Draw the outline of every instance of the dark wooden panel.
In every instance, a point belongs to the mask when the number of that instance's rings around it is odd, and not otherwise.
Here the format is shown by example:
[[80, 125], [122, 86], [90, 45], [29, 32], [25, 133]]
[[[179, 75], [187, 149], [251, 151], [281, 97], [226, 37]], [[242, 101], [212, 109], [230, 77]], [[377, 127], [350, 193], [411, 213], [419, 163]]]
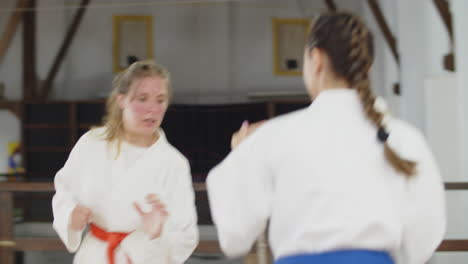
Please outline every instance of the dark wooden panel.
[[41, 125], [43, 126], [52, 125], [69, 126], [69, 108], [67, 103], [27, 103], [24, 107], [24, 119], [23, 121], [26, 126], [33, 124]]
[[[26, 169], [28, 180], [33, 181], [46, 181], [44, 180], [52, 181], [55, 174], [58, 170], [62, 168], [65, 163], [66, 159], [68, 158], [69, 152], [45, 151], [47, 152], [28, 152], [24, 155], [28, 165]], [[32, 175], [29, 175], [28, 172], [36, 173], [36, 175], [43, 175], [46, 177], [37, 177], [33, 178]]]
[[103, 117], [105, 113], [105, 104], [102, 102], [90, 102], [88, 103], [78, 103], [77, 106], [77, 122], [80, 124], [101, 124], [102, 122]]
[[[251, 104], [215, 105], [172, 105], [168, 110], [162, 126], [170, 143], [172, 144], [187, 157], [190, 162], [192, 173], [198, 175], [204, 175], [224, 158], [230, 151], [230, 144], [231, 136], [240, 126], [244, 120], [254, 122], [268, 118], [265, 103], [253, 103]], [[205, 179], [196, 179], [203, 181]]]
[[303, 102], [279, 102], [275, 103], [275, 116], [276, 116], [288, 113], [305, 108], [309, 106], [310, 104], [311, 103]]
[[54, 147], [69, 147], [73, 144], [69, 136], [71, 129], [65, 128], [30, 128], [26, 129], [25, 128], [23, 141], [25, 146], [28, 146], [27, 151], [33, 147], [37, 147], [41, 146], [45, 147], [49, 146]]

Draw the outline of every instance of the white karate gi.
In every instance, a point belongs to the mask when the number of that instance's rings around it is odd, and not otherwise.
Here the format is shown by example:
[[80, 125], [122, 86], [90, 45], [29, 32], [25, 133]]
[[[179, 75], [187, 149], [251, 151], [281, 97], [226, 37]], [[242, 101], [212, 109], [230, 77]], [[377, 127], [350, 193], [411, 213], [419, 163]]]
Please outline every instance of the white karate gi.
[[[116, 148], [110, 147], [102, 137], [103, 128], [98, 128], [84, 134], [75, 145], [65, 165], [55, 176], [56, 193], [53, 198], [54, 228], [70, 252], [78, 251], [74, 260], [75, 264], [107, 263], [107, 244], [88, 233], [82, 241], [82, 232], [74, 231], [69, 228], [71, 212], [78, 203], [91, 209], [93, 213], [93, 223], [109, 232], [132, 232], [121, 243], [116, 252], [116, 263], [126, 263], [126, 255], [130, 258], [133, 264], [146, 263], [170, 264], [183, 262], [191, 255], [198, 243], [197, 219], [189, 164], [186, 158], [175, 149], [167, 140], [161, 129], [159, 139], [150, 148], [141, 148], [122, 142], [120, 154], [116, 159]], [[149, 240], [146, 234], [142, 231], [141, 218], [132, 204], [135, 200], [149, 211], [149, 206], [145, 201], [145, 195], [155, 193], [165, 205], [169, 215], [161, 236], [153, 240]]]
[[384, 156], [383, 144], [377, 140], [377, 129], [365, 116], [361, 103], [354, 89], [334, 89], [321, 92], [309, 107], [268, 121], [231, 152], [228, 157], [209, 173], [207, 181], [208, 192], [213, 219], [218, 231], [221, 247], [228, 256], [238, 256], [248, 252], [256, 238], [263, 232], [269, 219], [269, 240], [275, 258], [304, 253], [318, 253], [342, 249], [358, 249], [381, 250], [389, 252], [397, 264], [421, 264], [428, 260], [441, 241], [445, 232], [445, 202], [443, 184], [438, 168], [422, 134], [410, 125], [395, 119], [391, 121], [389, 129], [391, 143], [406, 157], [418, 162], [417, 173], [414, 178], [408, 178], [394, 170]]

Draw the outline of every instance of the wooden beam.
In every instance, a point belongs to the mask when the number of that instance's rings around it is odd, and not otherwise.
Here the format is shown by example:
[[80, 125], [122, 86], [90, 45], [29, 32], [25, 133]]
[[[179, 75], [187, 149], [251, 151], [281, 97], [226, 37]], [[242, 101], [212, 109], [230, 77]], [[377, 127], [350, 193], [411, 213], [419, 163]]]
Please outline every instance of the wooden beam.
[[[55, 192], [54, 186], [54, 182], [0, 182], [0, 191], [19, 192]], [[468, 190], [468, 182], [445, 182], [445, 190]], [[194, 182], [193, 185], [194, 190], [201, 192], [206, 191], [206, 184], [203, 182]]]
[[41, 90], [41, 97], [45, 100], [51, 92], [53, 82], [58, 72], [59, 68], [65, 57], [69, 47], [85, 13], [86, 9], [90, 2], [90, 0], [82, 0], [79, 8], [76, 13], [72, 22], [68, 30], [64, 40], [50, 70], [44, 83]]
[[453, 33], [452, 18], [448, 2], [444, 0], [432, 0], [435, 5], [441, 17], [448, 32], [451, 41], [453, 42]]
[[44, 238], [38, 237], [24, 238], [14, 238], [12, 247], [17, 251], [66, 251], [66, 248], [60, 239], [56, 238]]
[[4, 31], [0, 39], [0, 64], [1, 64], [6, 53], [11, 43], [19, 25], [22, 19], [23, 12], [21, 11], [26, 7], [27, 1], [28, 0], [17, 0], [16, 8], [11, 13], [7, 23]]
[[335, 0], [325, 0], [325, 4], [326, 4], [328, 9], [330, 12], [334, 12], [337, 11], [337, 7], [334, 1]]
[[[50, 182], [0, 182], [0, 192], [4, 191], [13, 192], [55, 192], [54, 183]], [[206, 187], [205, 183], [193, 183], [193, 187], [195, 191], [199, 191], [201, 192], [206, 191]]]
[[367, 0], [368, 4], [379, 26], [381, 31], [385, 37], [386, 41], [389, 46], [397, 64], [399, 65], [400, 64], [400, 60], [397, 48], [396, 40], [391, 31], [386, 21], [382, 11], [381, 10], [379, 3], [375, 0]]
[[0, 184], [0, 192], [2, 191], [15, 192], [53, 192], [55, 191], [53, 182], [3, 182], [1, 183]]
[[446, 70], [451, 71], [455, 71], [455, 65], [454, 52], [452, 52], [444, 56], [443, 61], [443, 65]]
[[[454, 39], [453, 35], [453, 31], [452, 16], [450, 11], [449, 4], [446, 0], [433, 0], [434, 5], [435, 5], [437, 10], [443, 21], [448, 33], [450, 39], [451, 45], [452, 49], [453, 47], [453, 43]], [[443, 64], [445, 69], [451, 71], [455, 71], [454, 55], [453, 51], [445, 56], [444, 55]]]
[[468, 240], [452, 240], [448, 239], [450, 240], [444, 240], [438, 248], [437, 251], [468, 251]]
[[36, 95], [35, 91], [36, 91], [37, 80], [36, 69], [36, 13], [35, 9], [36, 5], [36, 0], [27, 0], [27, 9], [23, 15], [23, 100], [27, 100], [34, 99]]
[[468, 190], [468, 182], [446, 182], [445, 185], [445, 190]]
[[5, 100], [1, 100], [0, 98], [0, 110], [8, 110], [14, 114], [18, 119], [21, 119], [22, 115], [21, 116], [22, 110], [21, 104], [20, 102]]

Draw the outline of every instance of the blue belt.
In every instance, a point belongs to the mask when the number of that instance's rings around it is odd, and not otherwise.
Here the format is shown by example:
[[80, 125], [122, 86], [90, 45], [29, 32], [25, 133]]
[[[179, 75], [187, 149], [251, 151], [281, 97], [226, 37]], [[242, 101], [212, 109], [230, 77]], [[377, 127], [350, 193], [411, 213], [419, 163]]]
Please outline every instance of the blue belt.
[[360, 250], [340, 250], [336, 251], [332, 251], [323, 253], [315, 254], [304, 254], [288, 256], [283, 257], [278, 259], [274, 264], [394, 264], [393, 260], [388, 253], [382, 251]]

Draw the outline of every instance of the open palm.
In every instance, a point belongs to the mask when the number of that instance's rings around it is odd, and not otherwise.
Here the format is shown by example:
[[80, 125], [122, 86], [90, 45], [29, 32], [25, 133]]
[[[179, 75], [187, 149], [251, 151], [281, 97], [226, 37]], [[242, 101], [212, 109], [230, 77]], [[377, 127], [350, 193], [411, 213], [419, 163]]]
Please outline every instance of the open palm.
[[150, 205], [152, 209], [148, 212], [144, 212], [138, 204], [134, 201], [134, 206], [137, 211], [141, 217], [142, 224], [143, 226], [143, 230], [149, 235], [150, 239], [154, 239], [160, 236], [164, 225], [167, 219], [168, 214], [166, 210], [165, 205], [158, 199], [157, 195], [153, 194], [146, 195], [146, 200]]

